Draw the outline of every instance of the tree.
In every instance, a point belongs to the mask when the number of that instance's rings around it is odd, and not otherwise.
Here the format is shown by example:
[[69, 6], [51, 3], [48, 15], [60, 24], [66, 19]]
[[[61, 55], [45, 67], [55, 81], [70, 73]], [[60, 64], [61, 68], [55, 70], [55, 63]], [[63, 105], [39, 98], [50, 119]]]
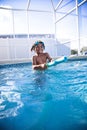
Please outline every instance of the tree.
[[71, 51], [71, 55], [79, 54], [78, 53], [78, 51], [76, 49], [72, 49]]

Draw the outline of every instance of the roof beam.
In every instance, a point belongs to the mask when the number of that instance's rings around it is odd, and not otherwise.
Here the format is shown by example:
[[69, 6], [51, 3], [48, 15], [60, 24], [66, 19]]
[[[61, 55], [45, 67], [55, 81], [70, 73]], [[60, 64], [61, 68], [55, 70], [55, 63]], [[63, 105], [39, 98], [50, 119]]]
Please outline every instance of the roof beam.
[[55, 11], [54, 4], [53, 5], [53, 0], [51, 0], [52, 6], [54, 11]]
[[0, 9], [13, 11], [25, 11], [38, 12], [43, 12], [52, 13], [54, 12], [43, 10], [35, 10], [29, 9], [31, 10], [21, 9], [10, 8], [4, 7], [0, 7]]
[[27, 11], [29, 8], [31, 0], [28, 0], [27, 5]]
[[56, 11], [58, 8], [61, 4], [63, 0], [60, 0], [57, 5], [55, 9]]
[[[58, 22], [68, 15], [76, 9], [76, 6], [70, 10], [62, 17], [55, 22], [56, 24]], [[78, 4], [78, 7], [85, 3], [87, 0], [83, 0], [82, 2]]]

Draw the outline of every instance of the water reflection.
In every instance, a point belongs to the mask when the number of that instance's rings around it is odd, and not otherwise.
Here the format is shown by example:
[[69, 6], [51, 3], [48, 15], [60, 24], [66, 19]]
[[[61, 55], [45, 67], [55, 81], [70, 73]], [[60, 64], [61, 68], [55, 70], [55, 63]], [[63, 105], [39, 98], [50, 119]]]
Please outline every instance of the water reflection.
[[3, 118], [14, 116], [17, 116], [18, 112], [18, 109], [23, 106], [23, 104], [21, 100], [21, 94], [20, 93], [15, 90], [17, 90], [15, 85], [14, 82], [15, 81], [8, 81], [3, 85], [5, 86], [1, 86], [0, 89], [0, 119]]
[[41, 88], [45, 87], [46, 81], [47, 79], [45, 71], [36, 71], [34, 74], [34, 80], [33, 78], [34, 84], [34, 85], [37, 89], [37, 87]]
[[33, 85], [32, 83], [33, 89], [31, 90], [30, 88], [29, 93], [31, 95], [31, 99], [36, 102], [40, 102], [45, 101], [52, 100], [52, 95], [50, 91], [50, 85], [48, 85], [49, 80], [49, 76], [47, 72], [47, 70], [43, 71], [33, 71], [33, 76], [32, 81]]

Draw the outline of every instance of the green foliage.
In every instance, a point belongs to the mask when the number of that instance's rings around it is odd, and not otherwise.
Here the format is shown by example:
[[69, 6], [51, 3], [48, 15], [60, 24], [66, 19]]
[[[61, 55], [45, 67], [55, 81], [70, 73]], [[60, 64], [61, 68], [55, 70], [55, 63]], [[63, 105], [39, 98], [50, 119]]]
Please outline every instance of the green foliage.
[[78, 51], [73, 49], [72, 51], [71, 49], [71, 55], [79, 54], [78, 53]]

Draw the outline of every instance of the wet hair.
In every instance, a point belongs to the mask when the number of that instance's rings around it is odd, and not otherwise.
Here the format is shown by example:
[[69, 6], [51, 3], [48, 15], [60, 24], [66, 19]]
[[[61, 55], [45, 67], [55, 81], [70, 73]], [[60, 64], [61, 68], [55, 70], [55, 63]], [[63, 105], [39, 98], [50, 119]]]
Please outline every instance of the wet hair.
[[40, 41], [36, 41], [33, 45], [32, 44], [31, 51], [35, 50], [35, 47], [40, 44], [42, 44], [44, 50], [45, 48], [44, 42], [43, 42], [39, 40]]

